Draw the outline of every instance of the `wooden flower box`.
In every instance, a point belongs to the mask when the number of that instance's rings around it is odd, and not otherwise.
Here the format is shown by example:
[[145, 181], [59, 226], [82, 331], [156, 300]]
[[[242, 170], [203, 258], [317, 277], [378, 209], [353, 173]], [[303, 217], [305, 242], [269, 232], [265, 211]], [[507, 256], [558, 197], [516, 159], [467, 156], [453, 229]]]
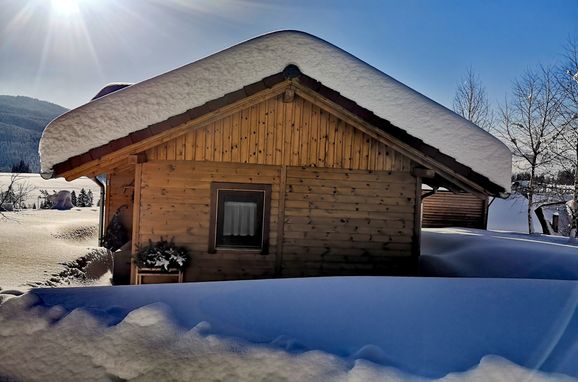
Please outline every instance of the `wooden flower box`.
[[167, 271], [160, 268], [142, 268], [136, 267], [136, 285], [145, 284], [170, 283], [183, 283], [183, 271], [176, 269], [170, 269]]

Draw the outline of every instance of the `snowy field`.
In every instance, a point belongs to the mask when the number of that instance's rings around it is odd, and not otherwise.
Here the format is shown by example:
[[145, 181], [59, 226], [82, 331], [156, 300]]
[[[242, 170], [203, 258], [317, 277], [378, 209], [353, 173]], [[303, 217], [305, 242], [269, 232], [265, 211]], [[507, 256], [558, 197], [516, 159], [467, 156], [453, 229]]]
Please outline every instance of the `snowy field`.
[[[8, 212], [4, 213], [5, 218], [0, 218], [0, 297], [5, 290], [15, 289], [22, 290], [29, 289], [31, 285], [44, 284], [52, 282], [56, 285], [63, 283], [75, 282], [74, 277], [67, 277], [66, 268], [63, 263], [73, 262], [80, 258], [96, 251], [101, 251], [97, 246], [98, 208], [74, 208], [68, 211], [46, 210], [24, 210], [20, 212]], [[99, 282], [106, 283], [107, 277], [103, 277]], [[100, 276], [96, 273], [94, 277]]]
[[422, 253], [420, 257], [420, 264], [422, 273], [429, 276], [456, 277], [522, 278], [545, 279], [578, 280], [578, 241], [565, 237], [536, 234], [532, 235], [462, 228], [443, 228], [439, 229], [422, 229]]
[[319, 278], [133, 286], [37, 289], [20, 298], [13, 298], [4, 303], [0, 314], [0, 379], [17, 380], [101, 381], [118, 380], [161, 381], [422, 381], [440, 378], [444, 381], [573, 381], [578, 374], [578, 282], [541, 280], [366, 277]]

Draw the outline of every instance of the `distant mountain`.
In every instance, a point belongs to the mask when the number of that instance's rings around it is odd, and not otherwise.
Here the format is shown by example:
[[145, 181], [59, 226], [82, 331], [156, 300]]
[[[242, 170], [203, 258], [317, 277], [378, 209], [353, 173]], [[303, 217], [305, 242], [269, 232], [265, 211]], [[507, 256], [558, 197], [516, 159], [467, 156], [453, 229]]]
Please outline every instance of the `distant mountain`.
[[41, 135], [44, 128], [52, 119], [69, 110], [65, 108], [55, 104], [23, 96], [12, 96], [0, 95], [0, 172], [10, 171], [13, 163], [18, 163], [21, 159], [28, 162], [32, 171], [37, 172], [40, 170], [40, 165], [38, 151], [38, 146]]

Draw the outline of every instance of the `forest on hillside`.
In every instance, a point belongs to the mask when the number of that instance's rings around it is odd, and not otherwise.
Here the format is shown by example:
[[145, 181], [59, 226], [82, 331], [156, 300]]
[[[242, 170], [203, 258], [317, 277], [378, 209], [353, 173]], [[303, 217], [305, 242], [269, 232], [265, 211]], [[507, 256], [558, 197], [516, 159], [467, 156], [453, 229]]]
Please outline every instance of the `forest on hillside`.
[[67, 111], [67, 109], [58, 105], [28, 97], [0, 95], [0, 172], [9, 172], [13, 165], [18, 163], [22, 160], [29, 165], [32, 172], [38, 172], [40, 168], [38, 145], [44, 127], [54, 118]]

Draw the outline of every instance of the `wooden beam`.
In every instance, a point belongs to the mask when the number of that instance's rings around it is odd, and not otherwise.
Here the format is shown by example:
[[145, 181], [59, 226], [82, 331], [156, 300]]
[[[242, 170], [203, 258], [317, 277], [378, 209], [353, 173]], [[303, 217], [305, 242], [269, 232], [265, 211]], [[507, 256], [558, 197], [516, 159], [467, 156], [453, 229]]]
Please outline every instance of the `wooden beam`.
[[135, 186], [134, 191], [133, 214], [132, 234], [131, 243], [131, 268], [130, 283], [135, 285], [136, 281], [136, 265], [135, 258], [138, 248], [138, 244], [140, 232], [140, 214], [142, 173], [143, 164], [135, 164]]
[[145, 163], [147, 160], [146, 154], [144, 153], [136, 153], [138, 154], [129, 155], [128, 158], [128, 163], [134, 165], [142, 163]]
[[284, 103], [288, 103], [293, 102], [295, 94], [295, 92], [293, 88], [287, 88], [283, 94], [283, 101]]
[[435, 172], [435, 171], [430, 169], [418, 167], [414, 167], [411, 172], [413, 176], [421, 178], [430, 179], [434, 178], [436, 173]]
[[420, 177], [415, 177], [415, 194], [414, 217], [414, 222], [412, 244], [412, 255], [416, 257], [420, 256], [421, 238], [421, 216], [422, 212], [421, 193], [422, 183]]
[[279, 204], [277, 222], [277, 244], [275, 258], [275, 268], [274, 273], [276, 277], [280, 277], [282, 273], [283, 251], [284, 230], [285, 212], [286, 187], [287, 175], [287, 166], [283, 165], [281, 169], [279, 191]]

